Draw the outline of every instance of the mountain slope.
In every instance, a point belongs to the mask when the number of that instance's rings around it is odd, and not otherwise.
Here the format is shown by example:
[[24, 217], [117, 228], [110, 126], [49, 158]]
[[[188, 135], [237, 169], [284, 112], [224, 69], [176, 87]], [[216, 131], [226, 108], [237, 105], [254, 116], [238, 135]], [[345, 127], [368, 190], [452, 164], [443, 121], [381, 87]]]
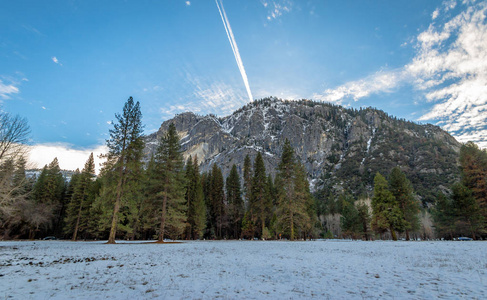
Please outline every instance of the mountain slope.
[[429, 125], [421, 125], [391, 117], [379, 110], [370, 108], [357, 110], [329, 104], [304, 100], [300, 101], [284, 101], [274, 98], [266, 98], [246, 105], [229, 116], [221, 118], [212, 115], [200, 116], [189, 112], [177, 115], [172, 119], [164, 122], [158, 132], [147, 136], [147, 154], [154, 151], [157, 140], [167, 129], [170, 123], [174, 123], [180, 135], [185, 157], [198, 155], [202, 171], [207, 171], [214, 162], [221, 167], [225, 176], [229, 173], [231, 166], [235, 162], [241, 174], [245, 155], [249, 154], [253, 161], [258, 150], [263, 153], [267, 171], [273, 174], [278, 164], [284, 142], [286, 137], [294, 147], [297, 156], [305, 166], [312, 184], [316, 188], [321, 187], [330, 192], [348, 191], [356, 195], [370, 193], [374, 175], [378, 171], [386, 176], [394, 166], [399, 165], [412, 182], [419, 196], [426, 202], [431, 202], [438, 191], [446, 189], [459, 176], [457, 161], [460, 145], [454, 138], [437, 126]]

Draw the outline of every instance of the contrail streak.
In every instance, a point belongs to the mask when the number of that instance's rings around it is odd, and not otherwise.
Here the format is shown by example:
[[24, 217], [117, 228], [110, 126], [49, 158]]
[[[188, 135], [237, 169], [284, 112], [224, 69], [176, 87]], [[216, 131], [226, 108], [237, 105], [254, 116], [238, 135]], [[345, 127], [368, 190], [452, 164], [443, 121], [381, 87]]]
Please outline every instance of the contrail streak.
[[228, 38], [233, 52], [245, 86], [247, 91], [250, 102], [252, 102], [253, 98], [249, 84], [247, 76], [236, 42], [231, 27], [224, 9], [222, 1], [215, 0], [226, 32]]

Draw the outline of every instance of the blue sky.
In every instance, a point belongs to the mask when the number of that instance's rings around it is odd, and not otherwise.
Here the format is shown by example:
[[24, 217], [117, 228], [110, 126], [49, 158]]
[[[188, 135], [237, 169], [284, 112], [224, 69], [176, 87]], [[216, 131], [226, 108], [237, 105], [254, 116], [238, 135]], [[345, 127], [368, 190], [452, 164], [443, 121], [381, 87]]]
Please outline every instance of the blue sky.
[[31, 127], [31, 161], [43, 165], [57, 155], [66, 168], [81, 167], [91, 150], [102, 151], [115, 113], [120, 112], [129, 95], [140, 101], [147, 134], [157, 130], [162, 122], [181, 112], [190, 110], [202, 114], [213, 113], [223, 117], [250, 101], [249, 94], [255, 99], [272, 96], [288, 99], [304, 98], [335, 103], [351, 107], [373, 106], [398, 117], [441, 126], [463, 142], [474, 140], [482, 146], [487, 146], [487, 33], [485, 1], [317, 1], [268, 0], [178, 1], [35, 1], [0, 1], [0, 99], [3, 110], [26, 117]]

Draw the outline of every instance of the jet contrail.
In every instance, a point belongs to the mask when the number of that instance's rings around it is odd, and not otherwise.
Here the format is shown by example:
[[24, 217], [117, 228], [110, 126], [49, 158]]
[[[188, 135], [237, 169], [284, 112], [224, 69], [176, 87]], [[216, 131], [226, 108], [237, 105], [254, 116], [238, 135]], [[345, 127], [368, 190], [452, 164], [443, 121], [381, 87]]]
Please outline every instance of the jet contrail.
[[233, 52], [239, 69], [247, 91], [250, 102], [254, 101], [252, 95], [250, 88], [248, 80], [238, 48], [229, 22], [224, 9], [223, 4], [220, 0], [215, 0], [221, 16], [223, 24]]

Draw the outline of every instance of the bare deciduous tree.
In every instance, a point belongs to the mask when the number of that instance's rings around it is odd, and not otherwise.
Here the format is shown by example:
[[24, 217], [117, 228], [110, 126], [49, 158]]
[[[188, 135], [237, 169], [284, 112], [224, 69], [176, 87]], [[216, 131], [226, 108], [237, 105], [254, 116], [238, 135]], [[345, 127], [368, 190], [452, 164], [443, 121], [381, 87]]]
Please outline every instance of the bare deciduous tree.
[[30, 134], [30, 129], [26, 119], [21, 117], [17, 115], [13, 116], [8, 113], [4, 112], [0, 112], [0, 163], [7, 159], [14, 159], [25, 154], [26, 150], [25, 146], [28, 139], [28, 135]]
[[4, 112], [0, 112], [0, 235], [7, 235], [10, 227], [18, 225], [22, 219], [20, 207], [23, 202], [27, 199], [27, 190], [25, 189], [27, 182], [25, 175], [25, 161], [24, 156], [27, 150], [26, 143], [30, 130], [28, 125], [26, 119], [18, 116], [12, 116], [8, 113]]

